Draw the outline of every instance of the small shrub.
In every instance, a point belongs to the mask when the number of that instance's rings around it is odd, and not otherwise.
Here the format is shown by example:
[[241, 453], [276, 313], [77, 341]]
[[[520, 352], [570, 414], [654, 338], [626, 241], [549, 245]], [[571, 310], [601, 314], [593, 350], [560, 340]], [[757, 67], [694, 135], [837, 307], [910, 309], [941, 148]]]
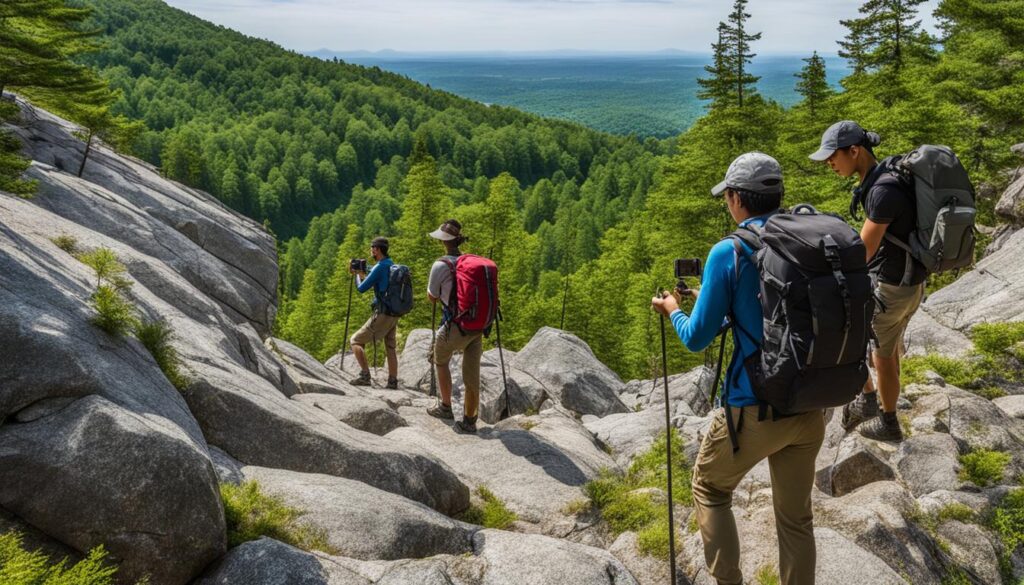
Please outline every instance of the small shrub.
[[971, 384], [977, 380], [977, 374], [972, 364], [966, 360], [951, 358], [935, 354], [929, 354], [922, 356], [915, 356], [901, 359], [901, 375], [903, 384], [921, 383], [925, 382], [925, 373], [930, 370], [941, 376], [950, 384], [962, 388]]
[[139, 322], [135, 328], [135, 335], [146, 348], [152, 356], [161, 370], [174, 387], [180, 391], [186, 390], [191, 382], [183, 372], [183, 365], [180, 357], [172, 342], [175, 336], [173, 331], [169, 324], [163, 320]]
[[32, 552], [23, 548], [22, 536], [14, 531], [0, 535], [0, 583], [16, 585], [111, 585], [117, 568], [106, 562], [107, 553], [101, 545], [92, 549], [85, 559], [69, 567], [66, 560], [52, 566], [45, 554], [37, 551]]
[[759, 585], [779, 585], [780, 579], [774, 565], [761, 565], [758, 569], [755, 575], [755, 582]]
[[77, 240], [74, 236], [63, 234], [52, 239], [52, 242], [59, 248], [68, 254], [75, 255], [78, 253]]
[[562, 513], [566, 515], [577, 515], [587, 511], [590, 509], [591, 505], [590, 501], [586, 499], [578, 499], [570, 502], [563, 507]]
[[1005, 355], [1012, 346], [1024, 340], [1024, 322], [1009, 322], [1007, 323], [984, 323], [976, 325], [971, 331], [971, 337], [978, 352], [993, 357]]
[[676, 504], [692, 505], [692, 494], [690, 486], [691, 474], [683, 454], [682, 441], [676, 430], [672, 428], [670, 443], [666, 440], [666, 434], [661, 434], [649, 450], [637, 456], [624, 476], [605, 470], [595, 479], [585, 484], [583, 489], [593, 506], [601, 510], [602, 517], [608, 524], [610, 530], [616, 535], [626, 531], [637, 531], [640, 549], [645, 554], [668, 559], [668, 512], [666, 503], [655, 501], [650, 494], [636, 493], [640, 489], [649, 488], [667, 489], [666, 449], [671, 443], [673, 456], [673, 499]]
[[220, 492], [224, 507], [227, 530], [228, 543], [231, 547], [266, 536], [308, 551], [319, 550], [330, 553], [334, 552], [328, 543], [325, 531], [297, 522], [304, 512], [288, 506], [279, 498], [262, 492], [257, 482], [249, 481], [238, 485], [225, 483], [220, 485]]
[[1024, 543], [1024, 488], [1018, 488], [1007, 494], [993, 512], [991, 519], [991, 526], [999, 535], [1005, 547], [1007, 556], [1012, 554], [1020, 544]]
[[516, 514], [508, 509], [504, 503], [488, 489], [483, 486], [479, 486], [475, 492], [484, 502], [483, 508], [473, 505], [460, 517], [464, 521], [487, 528], [502, 529], [508, 529], [517, 519]]
[[973, 523], [976, 519], [976, 514], [974, 510], [964, 504], [958, 503], [950, 503], [942, 508], [936, 513], [936, 517], [939, 523], [949, 520], [956, 520], [965, 523]]
[[962, 467], [960, 474], [960, 480], [970, 481], [979, 486], [983, 487], [1000, 482], [1003, 478], [1005, 470], [1011, 459], [1010, 455], [1004, 452], [984, 450], [978, 450], [958, 458]]
[[98, 314], [92, 319], [92, 323], [112, 336], [119, 337], [124, 335], [132, 329], [136, 322], [135, 310], [131, 303], [124, 298], [114, 287], [107, 285], [100, 285], [91, 297], [90, 302]]
[[539, 423], [535, 421], [527, 420], [519, 421], [519, 425], [523, 430], [528, 431], [536, 427]]
[[118, 259], [115, 253], [108, 248], [100, 247], [90, 252], [78, 254], [77, 259], [83, 263], [93, 268], [97, 276], [97, 286], [101, 285], [105, 282], [116, 285], [123, 284], [124, 280], [123, 276], [126, 272], [126, 268]]
[[[638, 548], [641, 553], [646, 555], [663, 559], [669, 559], [669, 540], [667, 512], [653, 522], [650, 523], [638, 532]], [[681, 539], [677, 529], [675, 533], [676, 554], [680, 549]]]

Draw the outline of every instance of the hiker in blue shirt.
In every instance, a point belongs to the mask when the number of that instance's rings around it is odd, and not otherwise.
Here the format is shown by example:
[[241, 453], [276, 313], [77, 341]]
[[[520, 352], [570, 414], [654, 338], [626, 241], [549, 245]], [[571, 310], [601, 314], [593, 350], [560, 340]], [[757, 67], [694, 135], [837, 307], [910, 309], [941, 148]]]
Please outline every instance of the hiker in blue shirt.
[[385, 343], [388, 371], [387, 389], [398, 389], [396, 339], [398, 317], [386, 314], [380, 310], [381, 299], [388, 287], [391, 266], [393, 262], [389, 255], [389, 243], [386, 238], [378, 237], [371, 242], [371, 253], [376, 263], [368, 274], [359, 270], [354, 270], [350, 265], [350, 273], [355, 274], [357, 289], [360, 294], [374, 289], [373, 313], [368, 320], [351, 338], [352, 351], [361, 369], [359, 376], [351, 380], [352, 385], [365, 386], [371, 385], [371, 378], [364, 345], [383, 339]]
[[[692, 492], [708, 569], [719, 585], [742, 584], [739, 537], [731, 507], [733, 491], [750, 469], [765, 458], [769, 459], [778, 539], [780, 579], [784, 585], [814, 584], [815, 547], [810, 496], [814, 480], [815, 460], [824, 437], [824, 420], [821, 410], [782, 418], [767, 415], [753, 392], [743, 361], [759, 351], [763, 328], [759, 274], [749, 246], [730, 237], [714, 245], [706, 262], [700, 292], [688, 291], [697, 298], [691, 316], [680, 311], [675, 295], [652, 298], [653, 309], [670, 318], [681, 341], [691, 351], [701, 351], [711, 344], [729, 318], [735, 349], [723, 382], [723, 407], [716, 410], [702, 441], [692, 474]], [[731, 216], [741, 228], [753, 224], [760, 226], [780, 207], [784, 190], [781, 169], [775, 158], [754, 151], [740, 156], [730, 165], [725, 179], [711, 191], [714, 196], [723, 196]]]

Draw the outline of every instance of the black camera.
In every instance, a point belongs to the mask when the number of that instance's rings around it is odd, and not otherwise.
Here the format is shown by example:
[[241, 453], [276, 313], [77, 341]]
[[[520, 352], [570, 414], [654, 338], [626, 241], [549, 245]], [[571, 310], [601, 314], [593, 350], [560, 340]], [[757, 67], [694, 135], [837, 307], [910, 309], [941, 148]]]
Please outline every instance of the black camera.
[[702, 261], [698, 258], [693, 258], [689, 259], [674, 259], [674, 275], [677, 280], [676, 288], [680, 293], [689, 289], [684, 279], [686, 277], [702, 276]]
[[367, 259], [352, 259], [350, 262], [350, 269], [354, 272], [367, 272]]

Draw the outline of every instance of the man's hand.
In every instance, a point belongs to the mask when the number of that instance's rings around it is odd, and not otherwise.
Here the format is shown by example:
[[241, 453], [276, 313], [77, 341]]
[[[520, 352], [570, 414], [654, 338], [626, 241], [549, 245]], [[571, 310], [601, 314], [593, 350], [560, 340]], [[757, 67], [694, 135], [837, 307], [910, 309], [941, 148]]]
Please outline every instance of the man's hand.
[[679, 308], [678, 302], [675, 296], [670, 294], [667, 294], [663, 296], [656, 296], [652, 298], [652, 308], [659, 313], [667, 317], [673, 312]]

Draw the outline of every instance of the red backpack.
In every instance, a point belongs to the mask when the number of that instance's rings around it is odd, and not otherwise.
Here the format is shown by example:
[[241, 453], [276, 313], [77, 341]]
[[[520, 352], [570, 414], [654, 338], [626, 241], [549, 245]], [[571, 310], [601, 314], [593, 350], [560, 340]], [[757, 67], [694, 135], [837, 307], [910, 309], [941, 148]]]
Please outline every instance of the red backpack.
[[483, 332], [487, 333], [495, 319], [498, 311], [498, 269], [495, 263], [487, 258], [470, 254], [464, 254], [457, 257], [446, 256], [440, 259], [448, 265], [452, 273], [453, 279], [452, 295], [447, 304], [450, 315], [450, 322], [454, 322], [462, 331], [472, 333]]

